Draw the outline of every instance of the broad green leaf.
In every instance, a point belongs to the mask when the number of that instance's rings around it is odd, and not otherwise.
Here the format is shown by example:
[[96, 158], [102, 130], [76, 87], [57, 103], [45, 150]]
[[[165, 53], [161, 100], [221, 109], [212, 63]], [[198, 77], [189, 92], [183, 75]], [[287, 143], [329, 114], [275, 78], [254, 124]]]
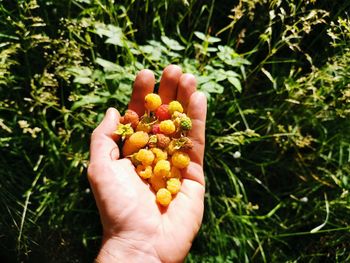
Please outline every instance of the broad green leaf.
[[107, 102], [107, 97], [105, 96], [100, 96], [92, 94], [90, 94], [88, 95], [82, 96], [80, 100], [77, 101], [72, 105], [71, 110], [73, 111], [81, 107], [88, 105], [103, 104]]
[[214, 43], [219, 42], [222, 40], [220, 38], [209, 36], [207, 39], [207, 41], [210, 43]]
[[239, 79], [234, 77], [229, 77], [228, 80], [240, 93], [242, 90], [241, 84]]
[[194, 33], [197, 37], [203, 41], [210, 43], [214, 43], [222, 41], [221, 40], [220, 38], [209, 36], [211, 35], [205, 35], [205, 34], [198, 31], [195, 31]]
[[221, 94], [223, 92], [224, 88], [223, 86], [214, 81], [209, 81], [200, 86], [200, 90], [202, 90], [209, 93], [217, 93]]
[[184, 49], [186, 48], [182, 46], [175, 40], [171, 39], [166, 36], [162, 36], [161, 39], [166, 45], [169, 49], [179, 51]]
[[221, 46], [222, 45], [218, 46], [218, 48], [219, 52], [217, 54], [218, 58], [224, 62], [225, 63], [234, 67], [239, 67], [243, 65], [249, 65], [251, 64], [248, 60], [244, 59], [230, 47], [226, 46]]
[[85, 84], [85, 85], [88, 84], [92, 83], [94, 81], [89, 77], [76, 76], [73, 81], [74, 83]]
[[149, 55], [149, 57], [148, 58], [152, 60], [159, 61], [162, 55], [160, 49], [153, 47], [155, 46], [150, 45], [146, 45], [144, 46], [140, 46], [140, 50], [145, 53]]
[[81, 66], [79, 67], [71, 67], [67, 69], [72, 75], [77, 76], [91, 76], [92, 72], [92, 71], [89, 67]]
[[200, 40], [205, 41], [206, 39], [205, 34], [202, 33], [198, 31], [196, 31], [194, 32], [195, 36], [197, 36]]
[[121, 28], [115, 26], [110, 24], [106, 26], [105, 24], [101, 23], [96, 23], [95, 27], [96, 31], [96, 35], [97, 33], [100, 37], [105, 36], [107, 37], [107, 40], [104, 42], [107, 43], [119, 46], [123, 46], [123, 40], [125, 37], [123, 33]]
[[105, 60], [101, 58], [97, 58], [95, 61], [98, 65], [102, 66], [105, 71], [115, 71], [119, 72], [122, 71], [122, 68], [118, 65], [114, 63], [107, 60]]

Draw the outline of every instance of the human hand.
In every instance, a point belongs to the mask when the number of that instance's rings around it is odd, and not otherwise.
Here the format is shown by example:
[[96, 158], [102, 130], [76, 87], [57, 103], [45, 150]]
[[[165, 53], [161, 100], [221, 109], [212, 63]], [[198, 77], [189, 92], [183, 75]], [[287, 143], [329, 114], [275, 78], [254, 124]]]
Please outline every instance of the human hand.
[[[88, 177], [99, 211], [103, 228], [103, 244], [96, 261], [101, 262], [157, 262], [182, 262], [191, 248], [192, 242], [200, 227], [203, 215], [205, 186], [203, 168], [203, 160], [205, 141], [206, 98], [204, 94], [196, 91], [196, 80], [192, 74], [182, 74], [181, 68], [173, 64], [164, 69], [160, 83], [159, 94], [164, 104], [177, 99], [183, 106], [188, 115], [192, 120], [192, 129], [187, 136], [193, 141], [194, 147], [189, 153], [192, 162], [182, 172], [183, 179], [180, 191], [168, 207], [161, 207], [156, 203], [155, 193], [151, 191], [149, 185], [138, 176], [133, 165], [130, 160], [126, 158], [120, 159], [120, 150], [115, 142], [116, 138], [114, 132], [119, 122], [120, 114], [115, 108], [108, 109], [103, 120], [94, 131], [91, 138], [90, 153], [90, 163], [88, 169]], [[144, 96], [154, 91], [155, 78], [151, 70], [143, 70], [136, 76], [129, 108], [141, 115], [145, 112], [144, 103]]]

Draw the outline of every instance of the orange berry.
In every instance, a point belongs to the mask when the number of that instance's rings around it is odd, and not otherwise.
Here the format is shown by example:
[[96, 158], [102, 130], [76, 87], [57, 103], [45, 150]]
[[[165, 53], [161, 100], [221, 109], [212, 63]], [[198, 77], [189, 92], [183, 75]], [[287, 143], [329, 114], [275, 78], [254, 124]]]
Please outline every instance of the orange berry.
[[180, 169], [182, 169], [188, 166], [190, 162], [190, 158], [188, 154], [184, 152], [178, 151], [176, 151], [172, 156], [171, 160], [173, 165], [174, 166]]
[[151, 111], [155, 111], [162, 103], [161, 99], [159, 95], [154, 93], [150, 93], [145, 96], [145, 108]]
[[182, 177], [181, 172], [182, 171], [178, 170], [180, 169], [174, 166], [171, 167], [170, 176], [168, 177], [172, 178], [176, 178], [181, 180]]
[[121, 123], [125, 124], [130, 123], [133, 129], [135, 129], [136, 128], [138, 123], [139, 123], [139, 117], [138, 115], [135, 111], [128, 109], [125, 113], [120, 119], [120, 123]]
[[152, 177], [148, 179], [148, 181], [151, 185], [151, 186], [156, 193], [159, 189], [163, 188], [166, 188], [166, 183], [165, 179], [161, 176], [158, 176], [154, 174], [153, 175]]
[[172, 197], [170, 191], [164, 188], [162, 188], [158, 190], [156, 195], [156, 199], [159, 204], [163, 206], [168, 206], [170, 203], [172, 199]]
[[142, 131], [140, 131], [133, 133], [127, 140], [126, 138], [123, 148], [123, 155], [126, 156], [130, 155], [136, 152], [140, 149], [144, 147], [148, 143], [149, 137], [147, 133]]

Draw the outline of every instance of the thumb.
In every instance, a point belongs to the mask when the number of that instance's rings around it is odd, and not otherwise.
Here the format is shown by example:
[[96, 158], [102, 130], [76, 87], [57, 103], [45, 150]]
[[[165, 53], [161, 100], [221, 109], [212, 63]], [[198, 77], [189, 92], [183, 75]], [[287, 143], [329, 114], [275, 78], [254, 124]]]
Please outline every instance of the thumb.
[[102, 161], [106, 161], [114, 160], [119, 158], [119, 150], [117, 145], [115, 141], [117, 137], [117, 135], [113, 133], [116, 129], [119, 122], [120, 116], [119, 112], [114, 108], [109, 108], [106, 113], [103, 120], [93, 132], [91, 137], [90, 150], [90, 163]]

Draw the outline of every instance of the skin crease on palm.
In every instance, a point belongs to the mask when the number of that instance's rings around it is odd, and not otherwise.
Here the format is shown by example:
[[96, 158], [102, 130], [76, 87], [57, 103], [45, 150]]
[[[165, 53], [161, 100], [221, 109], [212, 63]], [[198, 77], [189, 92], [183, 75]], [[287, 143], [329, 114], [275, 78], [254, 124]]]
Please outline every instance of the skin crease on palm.
[[[203, 215], [205, 186], [203, 168], [203, 160], [205, 141], [206, 98], [203, 93], [196, 91], [196, 81], [194, 76], [190, 74], [183, 74], [181, 68], [175, 65], [169, 65], [164, 69], [161, 79], [158, 93], [162, 99], [163, 103], [168, 103], [173, 100], [178, 100], [183, 106], [188, 115], [192, 120], [193, 126], [188, 135], [195, 145], [189, 153], [191, 160], [190, 165], [182, 171], [183, 178], [181, 190], [167, 207], [159, 206], [156, 202], [155, 193], [151, 191], [149, 185], [138, 176], [130, 160], [126, 158], [120, 158], [120, 150], [115, 142], [116, 138], [113, 133], [118, 125], [120, 116], [119, 112], [113, 108], [108, 109], [104, 118], [92, 134], [90, 149], [90, 162], [88, 170], [88, 177], [98, 207], [103, 228], [103, 243], [96, 262], [152, 262], [183, 262], [190, 249], [192, 242], [200, 227]], [[144, 114], [144, 96], [154, 91], [155, 79], [154, 74], [149, 70], [141, 70], [134, 81], [132, 97], [128, 108], [134, 110], [140, 115]]]

